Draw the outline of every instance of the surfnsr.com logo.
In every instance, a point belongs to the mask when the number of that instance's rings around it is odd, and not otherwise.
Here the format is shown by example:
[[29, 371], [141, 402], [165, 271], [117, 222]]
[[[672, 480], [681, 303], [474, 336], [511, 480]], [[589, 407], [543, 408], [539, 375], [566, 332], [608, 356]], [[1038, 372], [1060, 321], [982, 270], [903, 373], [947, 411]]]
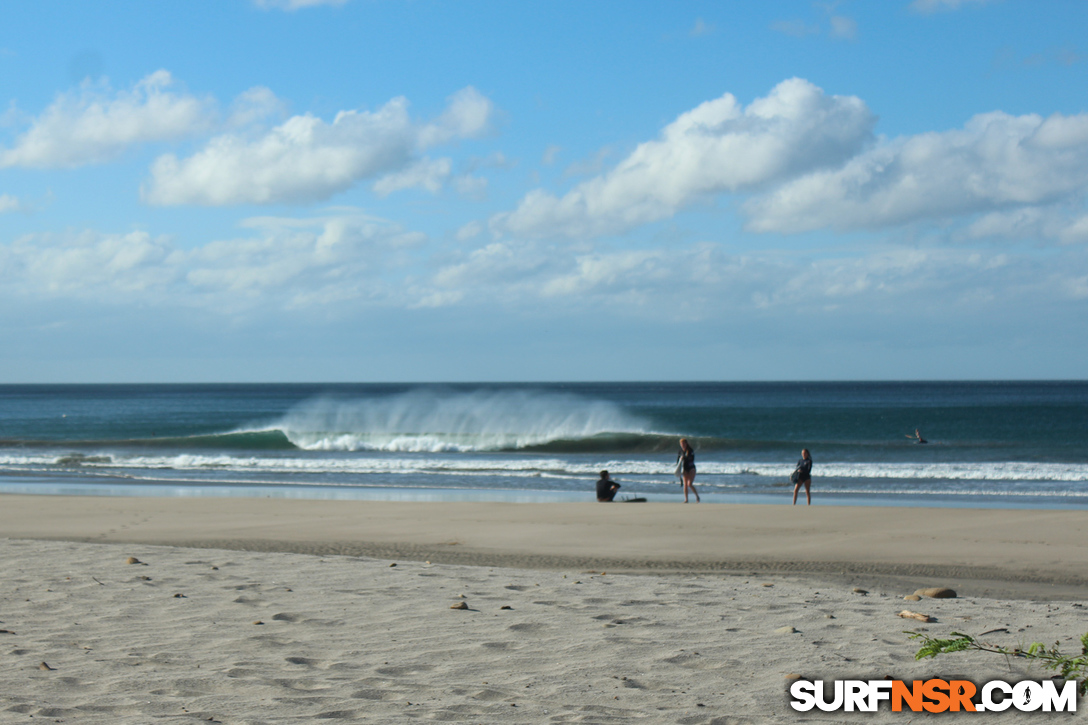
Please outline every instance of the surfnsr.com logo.
[[848, 712], [876, 712], [885, 701], [895, 713], [905, 710], [916, 712], [1001, 712], [1011, 708], [1023, 712], [1076, 712], [1077, 682], [1066, 681], [1060, 686], [1053, 680], [1027, 680], [1015, 683], [993, 680], [978, 687], [970, 681], [937, 679], [906, 681], [883, 680], [834, 680], [830, 689], [820, 680], [797, 680], [789, 688], [791, 708], [802, 713], [816, 709], [826, 712], [842, 710]]

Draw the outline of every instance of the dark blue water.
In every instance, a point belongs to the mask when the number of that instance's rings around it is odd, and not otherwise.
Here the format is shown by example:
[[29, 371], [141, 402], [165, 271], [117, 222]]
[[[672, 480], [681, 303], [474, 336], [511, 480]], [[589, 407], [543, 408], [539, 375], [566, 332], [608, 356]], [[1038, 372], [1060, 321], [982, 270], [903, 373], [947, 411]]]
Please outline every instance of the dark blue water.
[[[680, 487], [671, 476], [677, 438], [685, 435], [697, 447], [698, 485], [705, 501], [788, 501], [792, 488], [786, 481], [802, 446], [813, 450], [815, 502], [959, 506], [1074, 507], [1088, 504], [1088, 382], [656, 383], [401, 385], [373, 384], [0, 386], [0, 491], [156, 495], [266, 495], [323, 498], [589, 500], [597, 470], [606, 468], [625, 485], [621, 492], [657, 500], [678, 500]], [[918, 429], [929, 443], [920, 446], [906, 437]]]

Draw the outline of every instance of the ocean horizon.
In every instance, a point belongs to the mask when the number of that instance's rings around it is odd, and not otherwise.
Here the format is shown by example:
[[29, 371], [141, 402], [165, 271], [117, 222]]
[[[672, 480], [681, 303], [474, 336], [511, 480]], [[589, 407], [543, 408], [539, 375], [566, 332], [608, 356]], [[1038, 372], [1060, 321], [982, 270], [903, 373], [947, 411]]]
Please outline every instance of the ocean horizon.
[[[787, 481], [803, 447], [813, 451], [813, 505], [1059, 508], [1088, 506], [1088, 381], [865, 381], [861, 382], [783, 382], [108, 384], [0, 385], [0, 492], [60, 495], [241, 496], [352, 500], [592, 501], [598, 471], [605, 469], [623, 485], [619, 495], [663, 502], [683, 500], [673, 473], [678, 439], [686, 436], [696, 449], [697, 487], [705, 503], [790, 503], [793, 485]], [[919, 430], [926, 444], [912, 438]]]

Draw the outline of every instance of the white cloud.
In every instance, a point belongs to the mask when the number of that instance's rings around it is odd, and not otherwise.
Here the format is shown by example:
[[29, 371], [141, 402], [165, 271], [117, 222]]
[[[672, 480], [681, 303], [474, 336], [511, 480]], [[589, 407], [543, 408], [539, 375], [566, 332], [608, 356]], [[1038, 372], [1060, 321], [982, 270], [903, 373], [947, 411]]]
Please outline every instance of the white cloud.
[[425, 283], [415, 284], [410, 293], [429, 306], [490, 304], [501, 299], [503, 307], [577, 314], [590, 308], [598, 313], [643, 319], [720, 319], [723, 313], [803, 315], [864, 310], [869, 315], [931, 314], [942, 319], [952, 305], [984, 312], [998, 295], [1032, 304], [1073, 299], [1088, 265], [1083, 255], [1067, 259], [1010, 256], [1006, 254], [954, 248], [880, 249], [870, 252], [845, 252], [814, 259], [792, 252], [769, 250], [732, 255], [718, 245], [703, 243], [668, 249], [598, 249], [579, 252], [535, 241], [501, 240], [463, 254], [461, 258], [446, 264]]
[[822, 228], [846, 229], [875, 228], [959, 217], [1017, 206], [1046, 204], [1083, 195], [1088, 189], [1088, 113], [1069, 117], [1057, 113], [1045, 119], [1037, 115], [1015, 116], [996, 112], [974, 116], [961, 130], [920, 134], [882, 143], [837, 168], [815, 171], [788, 182], [744, 204], [748, 228], [755, 231], [797, 232]]
[[1061, 244], [1078, 244], [1088, 242], [1088, 215], [1064, 205], [1048, 206], [1031, 206], [1005, 211], [997, 211], [984, 214], [967, 226], [964, 236], [969, 239], [1000, 239], [1042, 241], [1055, 241]]
[[469, 86], [452, 95], [447, 108], [434, 122], [420, 126], [418, 130], [418, 143], [421, 148], [427, 148], [452, 142], [459, 139], [479, 137], [489, 132], [494, 114], [494, 106], [490, 100], [473, 87]]
[[281, 100], [268, 88], [259, 86], [250, 89], [239, 95], [232, 104], [226, 126], [233, 127], [245, 127], [262, 122], [271, 117], [281, 117], [285, 115], [287, 105]]
[[436, 193], [441, 189], [451, 174], [452, 166], [452, 161], [447, 158], [432, 160], [425, 157], [410, 166], [378, 179], [372, 186], [373, 190], [380, 196], [386, 196], [396, 191], [413, 188], [420, 188]]
[[25, 204], [16, 197], [6, 194], [0, 194], [0, 214], [10, 212], [21, 211], [25, 209]]
[[482, 223], [474, 220], [460, 227], [455, 234], [455, 238], [459, 241], [468, 241], [480, 235], [484, 229]]
[[176, 278], [171, 256], [173, 251], [166, 237], [152, 237], [145, 232], [138, 231], [127, 234], [98, 234], [93, 232], [59, 235], [28, 235], [7, 246], [0, 247], [0, 258], [5, 268], [4, 287], [32, 296], [80, 297], [92, 291], [108, 294], [139, 292], [164, 287]]
[[143, 304], [176, 307], [200, 307], [227, 312], [270, 304], [283, 308], [321, 306], [340, 301], [371, 301], [397, 295], [396, 286], [390, 289], [381, 278], [402, 263], [400, 258], [426, 241], [424, 236], [357, 212], [339, 210], [327, 216], [305, 219], [251, 218], [241, 226], [256, 233], [234, 239], [215, 241], [194, 249], [179, 248], [166, 236], [153, 237], [143, 230], [120, 235], [95, 232], [26, 235], [9, 245], [0, 245], [0, 265], [5, 271], [0, 290], [25, 298], [62, 298], [109, 304], [128, 304], [137, 299]]
[[584, 237], [612, 233], [671, 216], [684, 207], [721, 192], [749, 191], [819, 168], [839, 165], [870, 142], [875, 118], [863, 102], [854, 97], [829, 96], [807, 81], [795, 78], [778, 84], [769, 95], [743, 107], [729, 94], [705, 103], [677, 118], [663, 130], [659, 139], [643, 143], [611, 171], [581, 183], [561, 198], [541, 189], [530, 192], [512, 212], [495, 215], [490, 221], [493, 232], [523, 237]]
[[182, 139], [210, 129], [215, 121], [215, 101], [169, 90], [175, 83], [169, 72], [160, 69], [138, 82], [128, 91], [114, 91], [106, 84], [84, 84], [78, 91], [60, 95], [41, 115], [31, 121], [30, 128], [18, 138], [12, 148], [0, 148], [0, 167], [67, 168], [108, 161], [119, 156], [130, 146], [143, 143]]
[[[462, 307], [495, 310], [514, 322], [521, 314], [582, 315], [587, 309], [614, 319], [720, 321], [723, 315], [771, 315], [782, 319], [832, 313], [944, 318], [953, 306], [963, 315], [992, 313], [996, 299], [1012, 307], [1039, 309], [1083, 298], [1088, 271], [1088, 254], [1083, 246], [1022, 254], [951, 247], [846, 251], [812, 257], [792, 251], [767, 249], [733, 255], [720, 245], [707, 243], [640, 249], [579, 245], [577, 252], [562, 245], [529, 240], [493, 240], [478, 248], [445, 250], [435, 258], [425, 236], [345, 207], [311, 218], [256, 217], [245, 220], [238, 236], [184, 249], [168, 237], [137, 231], [119, 235], [94, 232], [28, 235], [0, 247], [0, 301], [11, 308], [48, 301], [78, 301], [81, 307], [138, 305], [148, 309], [200, 309], [216, 315], [272, 315], [287, 309], [333, 317], [366, 308]], [[482, 227], [468, 224], [458, 236], [463, 244], [476, 237]]]
[[181, 160], [171, 153], [160, 157], [152, 164], [150, 181], [142, 189], [144, 200], [157, 205], [201, 204], [210, 205], [289, 203], [324, 200], [363, 179], [385, 176], [389, 179], [377, 185], [385, 193], [414, 185], [435, 183], [442, 160], [431, 162], [417, 158], [416, 153], [434, 146], [487, 133], [494, 108], [489, 100], [473, 88], [466, 88], [451, 97], [447, 110], [431, 123], [417, 123], [409, 117], [407, 99], [395, 98], [376, 111], [341, 111], [330, 124], [311, 115], [294, 116], [256, 139], [240, 133], [219, 135], [193, 156]]

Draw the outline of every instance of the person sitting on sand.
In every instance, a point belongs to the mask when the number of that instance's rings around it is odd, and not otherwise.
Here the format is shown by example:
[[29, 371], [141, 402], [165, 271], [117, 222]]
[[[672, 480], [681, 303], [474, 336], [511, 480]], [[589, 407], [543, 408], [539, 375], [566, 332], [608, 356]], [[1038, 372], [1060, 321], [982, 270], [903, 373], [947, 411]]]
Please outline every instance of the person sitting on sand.
[[603, 469], [600, 473], [600, 478], [597, 482], [596, 486], [598, 502], [613, 502], [617, 491], [621, 488], [620, 484], [610, 479], [609, 472]]
[[798, 462], [797, 466], [790, 479], [795, 483], [793, 494], [793, 505], [796, 504], [799, 488], [803, 483], [806, 493], [807, 504], [811, 506], [810, 484], [811, 486], [811, 468], [813, 463], [810, 453], [808, 449], [803, 449], [801, 453], [802, 457]]
[[917, 444], [926, 444], [928, 441], [921, 436], [919, 429], [916, 429], [914, 435], [907, 434], [906, 437], [909, 439], [915, 440]]

